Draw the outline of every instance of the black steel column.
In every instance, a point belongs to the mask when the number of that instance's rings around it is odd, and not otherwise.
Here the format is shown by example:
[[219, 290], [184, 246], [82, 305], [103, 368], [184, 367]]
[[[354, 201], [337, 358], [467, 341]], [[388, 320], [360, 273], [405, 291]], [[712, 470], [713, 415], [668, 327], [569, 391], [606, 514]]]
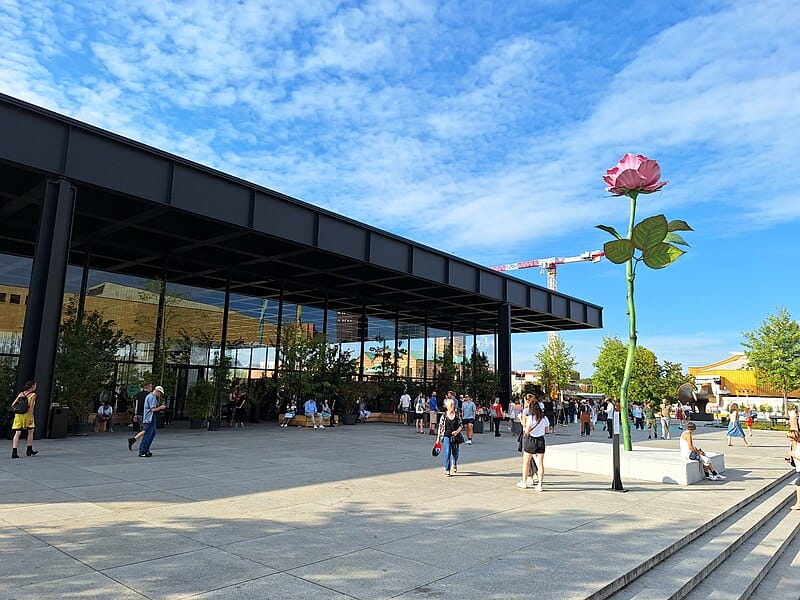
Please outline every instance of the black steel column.
[[512, 383], [511, 372], [511, 306], [507, 303], [499, 305], [498, 312], [498, 339], [497, 348], [498, 368], [497, 373], [499, 378], [500, 396], [501, 404], [507, 406], [511, 400]]
[[273, 379], [277, 381], [280, 352], [283, 312], [284, 288], [284, 284], [281, 283], [279, 298], [275, 344], [275, 354], [273, 374]]
[[154, 381], [151, 383], [155, 386], [162, 385], [161, 379], [164, 373], [166, 359], [164, 345], [166, 310], [166, 268], [163, 269], [162, 276], [158, 281], [159, 287], [159, 294], [157, 310], [156, 328], [154, 335], [154, 349], [152, 371]]
[[399, 369], [399, 310], [396, 310], [394, 325], [394, 375], [395, 379], [397, 378]]
[[54, 369], [62, 314], [64, 290], [69, 253], [72, 222], [76, 199], [76, 188], [66, 179], [46, 181], [44, 196], [30, 281], [17, 376], [17, 388], [21, 389], [25, 381], [33, 379], [37, 381], [37, 400], [34, 420], [38, 423], [37, 438], [44, 434], [51, 401], [54, 379]]
[[427, 373], [428, 349], [427, 343], [428, 341], [428, 317], [426, 313], [424, 321], [423, 353], [423, 390], [425, 395], [428, 396]]
[[358, 327], [360, 342], [360, 353], [358, 375], [358, 381], [361, 382], [364, 378], [364, 365], [365, 339], [367, 334], [368, 326], [366, 311], [366, 300], [364, 300], [362, 306], [362, 311], [359, 320], [359, 327]]
[[84, 257], [84, 264], [82, 269], [81, 282], [77, 315], [78, 320], [81, 321], [85, 312], [85, 303], [88, 286], [88, 280], [90, 261], [90, 253], [88, 245]]
[[323, 323], [322, 332], [325, 337], [326, 344], [328, 341], [328, 336], [327, 338], [328, 328], [328, 306], [329, 302], [327, 293], [326, 293], [324, 302], [323, 313]]

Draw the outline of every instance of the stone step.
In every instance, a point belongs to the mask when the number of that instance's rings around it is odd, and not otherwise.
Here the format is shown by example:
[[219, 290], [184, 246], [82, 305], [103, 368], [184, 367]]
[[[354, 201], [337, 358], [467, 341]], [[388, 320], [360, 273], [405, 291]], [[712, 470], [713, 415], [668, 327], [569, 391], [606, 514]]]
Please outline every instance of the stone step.
[[768, 574], [761, 582], [750, 597], [750, 600], [773, 600], [777, 598], [786, 599], [793, 598], [789, 591], [794, 590], [795, 598], [800, 598], [800, 534], [796, 533], [790, 544], [786, 548], [780, 557], [771, 568]]
[[656, 566], [612, 596], [612, 600], [676, 600], [684, 597], [720, 565], [733, 552], [775, 515], [783, 510], [794, 497], [794, 487], [784, 483], [773, 487], [766, 493], [742, 507], [666, 558]]
[[[688, 595], [686, 600], [744, 600], [748, 599], [795, 536], [800, 527], [800, 512], [785, 509], [778, 513], [771, 519], [754, 535], [729, 556], [727, 560]], [[788, 594], [783, 589], [776, 599], [799, 598], [800, 593]]]

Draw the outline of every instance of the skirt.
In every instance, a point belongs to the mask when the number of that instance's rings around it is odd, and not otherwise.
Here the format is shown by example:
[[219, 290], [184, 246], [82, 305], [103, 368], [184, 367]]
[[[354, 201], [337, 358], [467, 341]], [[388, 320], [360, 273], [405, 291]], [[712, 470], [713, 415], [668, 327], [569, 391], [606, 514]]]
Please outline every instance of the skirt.
[[737, 422], [729, 425], [727, 432], [727, 436], [730, 437], [744, 438], [745, 436], [741, 425]]

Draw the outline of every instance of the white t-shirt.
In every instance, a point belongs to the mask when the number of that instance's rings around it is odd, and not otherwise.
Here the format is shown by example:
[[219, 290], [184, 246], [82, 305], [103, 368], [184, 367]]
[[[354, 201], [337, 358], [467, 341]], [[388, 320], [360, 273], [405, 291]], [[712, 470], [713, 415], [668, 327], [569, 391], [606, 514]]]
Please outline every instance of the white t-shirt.
[[612, 420], [614, 415], [615, 410], [614, 403], [610, 401], [609, 401], [606, 406], [606, 410], [607, 420]]
[[97, 413], [101, 416], [111, 416], [113, 413], [113, 409], [111, 406], [105, 407], [101, 405], [98, 409]]
[[550, 424], [548, 419], [544, 415], [542, 418], [537, 424], [533, 415], [526, 415], [525, 430], [527, 431], [530, 427], [529, 435], [532, 437], [541, 437], [545, 435], [546, 431]]
[[407, 394], [403, 394], [400, 398], [400, 404], [402, 408], [402, 409], [406, 410], [410, 407], [411, 401], [411, 396], [406, 393]]

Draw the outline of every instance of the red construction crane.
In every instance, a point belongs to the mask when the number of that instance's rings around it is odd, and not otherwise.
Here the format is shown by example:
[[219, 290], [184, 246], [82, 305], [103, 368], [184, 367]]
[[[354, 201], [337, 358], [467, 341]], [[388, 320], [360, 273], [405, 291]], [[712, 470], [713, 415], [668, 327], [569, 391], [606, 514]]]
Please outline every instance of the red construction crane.
[[[554, 257], [542, 259], [537, 259], [495, 266], [490, 268], [497, 271], [507, 271], [535, 267], [539, 267], [542, 272], [547, 272], [548, 280], [547, 287], [551, 290], [557, 290], [557, 278], [556, 274], [558, 265], [580, 262], [585, 262], [590, 261], [594, 263], [598, 262], [604, 257], [604, 252], [597, 250], [595, 251], [585, 252], [578, 256], [568, 257]], [[551, 343], [557, 336], [557, 332], [549, 332], [548, 338]]]

